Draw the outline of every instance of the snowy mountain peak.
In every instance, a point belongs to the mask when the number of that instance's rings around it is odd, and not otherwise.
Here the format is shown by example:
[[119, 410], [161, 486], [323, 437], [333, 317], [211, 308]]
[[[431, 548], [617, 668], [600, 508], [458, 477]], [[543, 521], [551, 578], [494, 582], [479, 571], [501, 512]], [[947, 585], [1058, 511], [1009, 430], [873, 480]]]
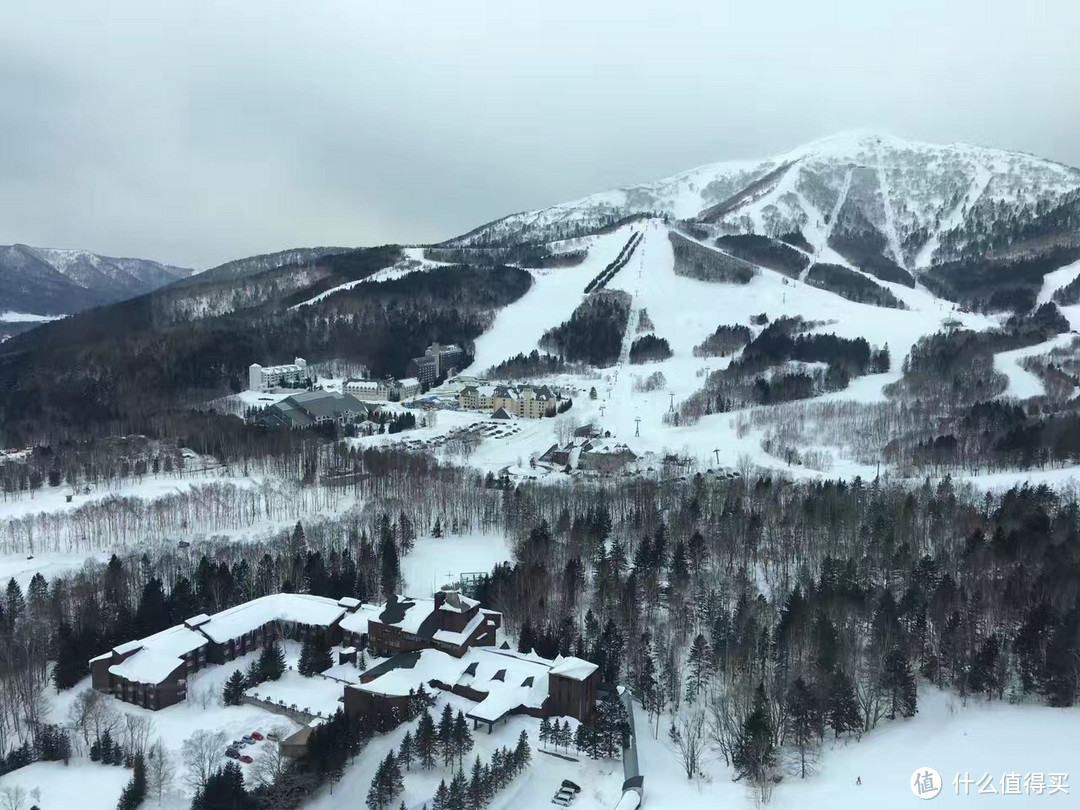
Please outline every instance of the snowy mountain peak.
[[106, 257], [83, 250], [71, 249], [41, 248], [18, 244], [0, 247], [0, 311], [6, 310], [47, 315], [64, 314], [138, 295], [189, 276], [193, 271], [144, 259]]
[[[771, 237], [797, 236], [819, 254], [830, 240], [853, 241], [892, 264], [917, 272], [934, 265], [992, 251], [1002, 255], [1023, 250], [1034, 238], [1042, 239], [1058, 226], [1038, 221], [1070, 222], [1080, 214], [1080, 170], [1026, 154], [965, 144], [938, 145], [907, 140], [876, 129], [857, 129], [826, 137], [769, 158], [705, 165], [656, 182], [620, 188], [547, 208], [504, 217], [449, 242], [458, 245], [548, 241], [583, 235], [630, 216], [651, 214], [696, 222], [716, 235], [753, 234]], [[1052, 233], [1054, 241], [1076, 240], [1076, 227], [1071, 234]], [[1000, 222], [1010, 222], [1008, 237], [1002, 236]]]

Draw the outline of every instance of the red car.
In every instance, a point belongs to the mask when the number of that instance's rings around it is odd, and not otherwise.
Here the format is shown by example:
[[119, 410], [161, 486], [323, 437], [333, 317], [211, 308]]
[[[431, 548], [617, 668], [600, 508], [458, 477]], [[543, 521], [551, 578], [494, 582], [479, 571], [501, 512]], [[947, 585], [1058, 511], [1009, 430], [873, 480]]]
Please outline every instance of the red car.
[[259, 741], [263, 741], [265, 736], [256, 731], [251, 733], [250, 735], [254, 740]]
[[246, 764], [250, 764], [253, 762], [253, 758], [248, 755], [242, 755], [239, 757], [239, 761]]

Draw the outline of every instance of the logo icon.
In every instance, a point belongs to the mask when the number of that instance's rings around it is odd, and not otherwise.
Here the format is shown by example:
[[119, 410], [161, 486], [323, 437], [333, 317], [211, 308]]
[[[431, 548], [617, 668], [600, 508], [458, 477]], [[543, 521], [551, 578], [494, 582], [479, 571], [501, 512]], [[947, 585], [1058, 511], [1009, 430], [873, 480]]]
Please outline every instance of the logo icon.
[[927, 767], [920, 767], [912, 774], [909, 784], [914, 795], [920, 799], [927, 800], [934, 798], [939, 794], [943, 786], [941, 778], [935, 769]]

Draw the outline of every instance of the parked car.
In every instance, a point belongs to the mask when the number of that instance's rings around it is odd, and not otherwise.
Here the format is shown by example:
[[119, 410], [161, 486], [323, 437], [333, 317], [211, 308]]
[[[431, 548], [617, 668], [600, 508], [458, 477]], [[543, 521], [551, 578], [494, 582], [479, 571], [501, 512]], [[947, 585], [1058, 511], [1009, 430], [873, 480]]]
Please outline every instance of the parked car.
[[251, 743], [246, 742], [242, 739], [238, 739], [233, 741], [230, 745], [234, 748], [240, 749]]
[[264, 735], [257, 731], [252, 732], [250, 736], [257, 741], [264, 741]]
[[250, 764], [253, 762], [253, 758], [248, 755], [242, 755], [239, 757], [239, 761], [246, 764]]
[[240, 754], [237, 748], [231, 746], [225, 750], [225, 757], [233, 759], [239, 759]]
[[280, 735], [276, 732], [268, 732], [265, 739], [276, 742], [280, 741]]
[[245, 735], [242, 739], [245, 745], [252, 745], [255, 741], [254, 737], [250, 735]]

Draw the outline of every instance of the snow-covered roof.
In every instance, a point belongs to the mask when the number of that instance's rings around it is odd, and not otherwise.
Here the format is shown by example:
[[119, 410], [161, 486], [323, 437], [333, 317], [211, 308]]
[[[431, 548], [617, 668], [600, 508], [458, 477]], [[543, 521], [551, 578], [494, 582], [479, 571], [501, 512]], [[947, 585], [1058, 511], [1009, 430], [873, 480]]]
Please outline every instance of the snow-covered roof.
[[[208, 640], [200, 633], [178, 625], [136, 642], [131, 642], [121, 646], [128, 647], [133, 644], [137, 644], [141, 647], [134, 655], [109, 668], [110, 673], [133, 682], [151, 684], [158, 684], [183, 663], [182, 656], [206, 645]], [[119, 652], [120, 648], [114, 648]]]
[[144, 642], [137, 640], [129, 641], [112, 648], [114, 652], [120, 655], [129, 654], [142, 648]]
[[445, 591], [446, 598], [439, 610], [456, 613], [465, 613], [479, 605], [479, 601], [465, 596], [456, 591]]
[[426, 649], [415, 652], [403, 654], [368, 671], [379, 669], [385, 671], [367, 683], [356, 684], [354, 688], [375, 694], [390, 696], [404, 696], [435, 679], [452, 684], [459, 674], [463, 665], [461, 661], [439, 650]]
[[576, 657], [570, 656], [571, 657], [558, 658], [549, 673], [553, 675], [558, 675], [576, 680], [584, 680], [594, 673], [598, 668], [597, 664]]
[[350, 633], [355, 633], [364, 634], [368, 632], [368, 624], [371, 619], [377, 619], [379, 615], [380, 609], [372, 605], [361, 605], [354, 611], [346, 614], [341, 620], [339, 624], [343, 631]]
[[194, 628], [202, 625], [209, 621], [210, 617], [208, 614], [202, 613], [187, 619], [184, 623], [184, 625], [190, 628]]
[[420, 382], [418, 378], [411, 377], [400, 380], [400, 385], [403, 387], [416, 387], [420, 386]]
[[362, 604], [360, 600], [353, 597], [341, 597], [337, 604], [348, 609], [353, 609], [357, 608]]
[[487, 696], [467, 713], [467, 717], [493, 722], [517, 707], [541, 708], [548, 696], [548, 664], [541, 659], [532, 660], [514, 653], [473, 648], [462, 660], [467, 665], [454, 685], [466, 686], [476, 691], [486, 692]]
[[237, 638], [270, 622], [287, 622], [312, 626], [328, 627], [344, 615], [347, 611], [333, 599], [306, 594], [281, 593], [264, 596], [215, 614], [200, 629], [212, 640], [219, 643]]
[[484, 621], [488, 621], [488, 617], [478, 611], [462, 631], [458, 632], [440, 629], [435, 632], [433, 636], [434, 640], [459, 646], [465, 644], [468, 639]]
[[400, 628], [405, 632], [416, 635], [420, 633], [422, 624], [431, 616], [435, 609], [434, 600], [429, 598], [415, 598], [398, 596], [395, 602], [388, 602], [381, 606], [377, 617], [380, 622]]

